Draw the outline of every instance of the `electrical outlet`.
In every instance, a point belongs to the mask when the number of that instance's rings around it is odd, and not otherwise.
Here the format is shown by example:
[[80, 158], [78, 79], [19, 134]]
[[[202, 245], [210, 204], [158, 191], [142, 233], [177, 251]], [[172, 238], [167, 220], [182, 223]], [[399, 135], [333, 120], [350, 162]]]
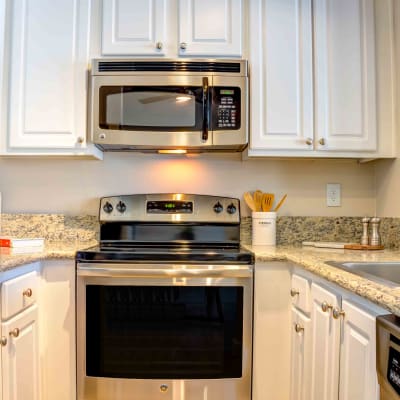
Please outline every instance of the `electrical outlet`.
[[327, 205], [329, 207], [340, 207], [341, 205], [341, 184], [337, 183], [328, 183], [326, 187]]

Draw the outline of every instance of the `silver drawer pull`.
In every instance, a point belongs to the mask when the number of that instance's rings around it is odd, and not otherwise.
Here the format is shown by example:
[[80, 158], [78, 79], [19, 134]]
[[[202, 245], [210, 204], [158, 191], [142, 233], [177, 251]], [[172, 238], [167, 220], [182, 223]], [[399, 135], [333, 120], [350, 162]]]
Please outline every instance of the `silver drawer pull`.
[[160, 387], [160, 392], [164, 393], [168, 391], [168, 385], [164, 384], [163, 383]]
[[327, 312], [328, 310], [333, 309], [333, 306], [329, 304], [325, 301], [321, 304], [321, 308], [323, 312]]
[[16, 328], [12, 330], [9, 334], [10, 336], [15, 338], [19, 337], [20, 332], [19, 328]]
[[332, 315], [334, 319], [339, 319], [342, 315], [343, 317], [345, 316], [345, 312], [344, 311], [339, 309], [340, 308], [334, 308], [332, 312]]
[[300, 324], [296, 323], [294, 326], [294, 328], [297, 333], [302, 333], [300, 332], [304, 331], [304, 326], [303, 328]]

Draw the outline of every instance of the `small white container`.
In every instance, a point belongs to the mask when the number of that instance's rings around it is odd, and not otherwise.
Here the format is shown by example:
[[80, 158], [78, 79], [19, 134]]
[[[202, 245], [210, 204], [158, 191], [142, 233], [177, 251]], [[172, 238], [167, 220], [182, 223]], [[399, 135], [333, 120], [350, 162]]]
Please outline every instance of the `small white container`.
[[252, 212], [252, 245], [269, 245], [276, 246], [276, 220], [277, 212]]

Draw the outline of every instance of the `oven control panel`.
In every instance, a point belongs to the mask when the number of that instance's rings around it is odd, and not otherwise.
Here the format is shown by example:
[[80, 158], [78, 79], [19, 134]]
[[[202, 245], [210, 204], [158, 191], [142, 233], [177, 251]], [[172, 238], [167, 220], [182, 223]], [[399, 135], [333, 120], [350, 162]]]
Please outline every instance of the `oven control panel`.
[[144, 195], [140, 194], [138, 195], [128, 195], [105, 197], [101, 199], [100, 204], [99, 216], [100, 222], [113, 222], [122, 221], [131, 222], [135, 221], [152, 222], [189, 222], [232, 223], [236, 224], [240, 223], [240, 203], [238, 199], [226, 197], [203, 195], [179, 194], [154, 194]]
[[183, 201], [171, 200], [169, 201], [147, 201], [146, 206], [146, 212], [152, 214], [165, 214], [182, 213], [189, 214], [193, 213], [193, 201]]

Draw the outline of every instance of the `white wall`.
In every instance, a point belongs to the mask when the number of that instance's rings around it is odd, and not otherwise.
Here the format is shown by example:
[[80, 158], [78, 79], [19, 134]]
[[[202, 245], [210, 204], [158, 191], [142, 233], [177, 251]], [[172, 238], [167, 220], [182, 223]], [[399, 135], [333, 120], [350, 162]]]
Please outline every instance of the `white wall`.
[[[187, 156], [149, 155], [129, 153], [106, 153], [103, 161], [68, 159], [0, 159], [0, 188], [3, 198], [3, 212], [15, 213], [24, 212], [64, 213], [74, 215], [85, 213], [95, 215], [98, 209], [98, 198], [102, 196], [122, 194], [156, 192], [180, 192], [225, 195], [242, 198], [243, 192], [258, 189], [275, 193], [279, 197], [288, 192], [288, 198], [281, 211], [281, 215], [324, 216], [353, 216], [374, 215], [375, 209], [374, 167], [370, 164], [359, 165], [354, 161], [314, 160], [261, 160], [241, 161], [240, 155], [207, 155]], [[326, 207], [326, 184], [328, 183], [342, 183], [342, 207], [332, 208]], [[247, 215], [247, 207], [242, 207], [243, 213]]]

